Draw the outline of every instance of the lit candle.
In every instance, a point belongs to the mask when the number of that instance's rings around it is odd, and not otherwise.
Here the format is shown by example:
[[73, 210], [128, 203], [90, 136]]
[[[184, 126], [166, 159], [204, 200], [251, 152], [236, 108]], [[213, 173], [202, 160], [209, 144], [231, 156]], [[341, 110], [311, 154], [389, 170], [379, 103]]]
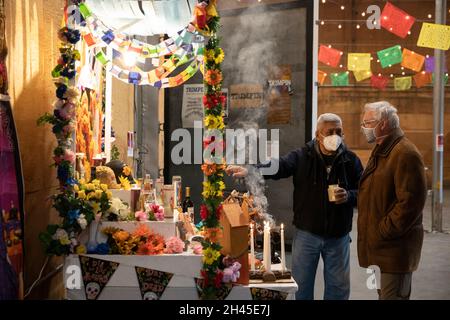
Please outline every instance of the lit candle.
[[251, 271], [255, 271], [255, 259], [254, 242], [254, 227], [252, 222], [250, 225], [250, 235], [251, 253], [250, 257], [251, 261]]
[[282, 268], [282, 272], [285, 272], [286, 270], [285, 253], [285, 249], [284, 232], [284, 224], [281, 224], [281, 252]]

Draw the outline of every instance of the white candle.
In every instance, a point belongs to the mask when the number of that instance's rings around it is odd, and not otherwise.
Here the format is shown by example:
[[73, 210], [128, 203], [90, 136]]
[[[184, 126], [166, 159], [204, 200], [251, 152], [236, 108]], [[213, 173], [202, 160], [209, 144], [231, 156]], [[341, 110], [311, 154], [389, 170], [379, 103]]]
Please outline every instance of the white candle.
[[266, 273], [271, 271], [271, 252], [270, 233], [270, 227], [268, 222], [265, 222], [264, 233], [264, 258], [263, 256], [265, 269]]
[[255, 271], [255, 259], [254, 242], [254, 227], [252, 222], [250, 225], [250, 235], [251, 253], [250, 257], [251, 261], [251, 271]]
[[284, 224], [281, 224], [281, 254], [282, 272], [285, 272], [286, 270], [285, 253], [285, 249], [284, 232]]

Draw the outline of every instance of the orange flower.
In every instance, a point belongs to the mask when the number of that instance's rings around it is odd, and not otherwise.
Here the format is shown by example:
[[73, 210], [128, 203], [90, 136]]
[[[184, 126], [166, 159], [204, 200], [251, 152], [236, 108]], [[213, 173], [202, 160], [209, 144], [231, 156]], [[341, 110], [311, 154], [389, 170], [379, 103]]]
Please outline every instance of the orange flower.
[[221, 71], [216, 69], [211, 69], [207, 71], [205, 75], [205, 80], [209, 85], [214, 86], [215, 86], [221, 83], [223, 78], [222, 75]]
[[202, 170], [206, 176], [210, 176], [214, 174], [216, 171], [216, 164], [203, 164], [201, 167]]
[[206, 228], [203, 232], [204, 239], [210, 242], [216, 243], [217, 242], [222, 238], [222, 229], [220, 228]]
[[120, 242], [125, 241], [130, 237], [130, 234], [128, 232], [121, 230], [123, 231], [118, 231], [112, 235], [115, 240]]
[[146, 237], [146, 238], [151, 236], [153, 232], [151, 230], [146, 224], [141, 223], [137, 229], [133, 232], [133, 236], [138, 237]]

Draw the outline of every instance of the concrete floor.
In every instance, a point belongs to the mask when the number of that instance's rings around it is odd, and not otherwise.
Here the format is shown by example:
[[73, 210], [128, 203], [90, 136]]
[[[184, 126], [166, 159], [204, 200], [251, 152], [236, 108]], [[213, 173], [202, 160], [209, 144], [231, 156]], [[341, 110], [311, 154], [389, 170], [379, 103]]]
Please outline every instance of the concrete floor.
[[[450, 190], [446, 190], [445, 194], [443, 227], [448, 233], [432, 233], [428, 231], [431, 229], [431, 196], [428, 200], [424, 212], [424, 226], [427, 231], [425, 234], [421, 260], [418, 270], [413, 274], [413, 278], [411, 299], [436, 300], [450, 300], [450, 232], [450, 195]], [[365, 270], [358, 265], [356, 242], [357, 237], [356, 232], [356, 226], [357, 214], [355, 214], [353, 225], [354, 229], [351, 234], [351, 238], [355, 240], [351, 244], [351, 290], [350, 299], [357, 300], [368, 300], [379, 299], [376, 290], [369, 290], [366, 285], [368, 275]], [[316, 274], [315, 299], [323, 299], [323, 265], [321, 260]], [[287, 258], [288, 265], [290, 265], [290, 254]]]

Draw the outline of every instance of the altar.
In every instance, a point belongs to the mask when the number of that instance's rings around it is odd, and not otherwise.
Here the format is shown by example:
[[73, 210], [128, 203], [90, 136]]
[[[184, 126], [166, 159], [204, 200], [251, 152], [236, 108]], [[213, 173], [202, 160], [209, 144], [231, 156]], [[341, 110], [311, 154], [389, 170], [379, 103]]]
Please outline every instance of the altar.
[[[115, 272], [111, 277], [97, 298], [97, 300], [142, 300], [139, 281], [136, 275], [136, 271], [135, 267], [140, 267], [157, 270], [163, 270], [168, 273], [172, 273], [173, 276], [161, 296], [160, 300], [198, 300], [199, 297], [196, 286], [196, 279], [200, 278], [201, 260], [201, 256], [187, 253], [177, 255], [145, 256], [101, 255], [87, 255], [93, 258], [114, 262], [119, 264]], [[251, 291], [252, 287], [259, 294], [272, 294], [276, 293], [279, 298], [283, 298], [287, 300], [291, 300], [295, 299], [295, 292], [299, 289], [293, 278], [291, 282], [269, 283], [251, 283], [248, 285], [233, 285], [225, 300], [252, 300], [254, 296]], [[70, 255], [65, 259], [64, 272], [64, 282], [70, 286], [70, 276], [75, 274], [73, 271], [80, 267], [80, 260], [78, 255]], [[81, 287], [72, 289], [66, 288], [66, 299], [71, 300], [86, 300], [86, 290], [81, 280]], [[273, 264], [271, 270], [280, 270], [280, 264]], [[147, 297], [143, 299], [151, 299]]]

